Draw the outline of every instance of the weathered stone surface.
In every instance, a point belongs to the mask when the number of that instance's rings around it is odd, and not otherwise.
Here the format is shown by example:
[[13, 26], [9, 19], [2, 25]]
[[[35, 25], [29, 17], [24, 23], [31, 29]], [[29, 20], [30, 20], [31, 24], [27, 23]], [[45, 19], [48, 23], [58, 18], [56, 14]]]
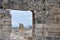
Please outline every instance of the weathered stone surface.
[[[59, 39], [57, 39], [56, 35], [55, 37], [44, 37], [44, 36], [47, 36], [46, 34], [48, 34], [48, 36], [51, 34], [52, 34], [52, 35], [55, 34], [55, 33], [57, 34], [59, 34], [59, 32], [58, 33], [56, 33], [58, 30], [55, 30], [55, 29], [60, 28], [60, 25], [59, 25], [60, 24], [60, 0], [10, 0], [8, 1], [8, 0], [4, 0], [3, 2], [2, 0], [0, 2], [1, 4], [0, 8], [7, 9], [7, 7], [6, 7], [8, 5], [8, 9], [15, 9], [15, 10], [35, 10], [37, 12], [35, 13], [35, 24], [38, 24], [37, 26], [35, 25], [35, 27], [38, 27], [39, 26], [39, 28], [41, 28], [41, 26], [39, 24], [43, 24], [42, 29], [37, 29], [37, 28], [35, 28], [36, 30], [34, 30], [39, 32], [36, 32], [36, 34], [34, 36], [36, 36], [35, 38], [33, 38], [34, 40], [40, 40], [41, 39], [41, 40], [45, 40], [46, 39], [46, 40], [55, 40], [56, 39], [56, 40], [59, 40]], [[37, 35], [37, 34], [40, 34], [40, 30], [42, 30], [42, 34], [41, 37]], [[56, 31], [55, 33], [54, 32], [51, 31], [51, 29], [50, 28], [53, 28], [52, 30], [55, 30]], [[49, 29], [52, 33], [49, 34], [49, 33], [47, 32]], [[6, 6], [5, 3], [7, 3]], [[48, 28], [45, 30], [45, 28]], [[1, 11], [0, 12], [2, 13]], [[59, 14], [57, 15], [57, 14]], [[5, 6], [4, 5], [5, 5]], [[4, 7], [3, 7], [4, 6]], [[60, 31], [60, 30], [59, 31]], [[43, 36], [43, 37], [42, 37]]]
[[3, 40], [10, 40], [10, 36], [11, 28], [11, 16], [9, 10], [0, 9], [0, 39]]

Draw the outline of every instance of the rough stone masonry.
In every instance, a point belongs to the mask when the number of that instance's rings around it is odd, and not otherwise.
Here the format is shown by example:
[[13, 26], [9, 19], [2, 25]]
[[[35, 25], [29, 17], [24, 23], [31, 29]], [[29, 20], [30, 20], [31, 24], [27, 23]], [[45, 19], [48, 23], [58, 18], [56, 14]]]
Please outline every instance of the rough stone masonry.
[[[4, 9], [2, 10], [7, 9], [20, 10], [34, 10], [34, 12], [35, 16], [34, 14], [35, 24], [34, 22], [35, 26], [34, 25], [32, 30], [34, 30], [34, 34], [35, 33], [33, 37], [33, 40], [60, 40], [60, 0], [8, 0], [10, 1], [6, 0], [0, 0], [0, 9]], [[32, 12], [32, 14], [33, 14], [33, 13]], [[34, 21], [34, 20], [33, 19], [33, 21]], [[1, 20], [1, 22], [2, 22], [2, 21]], [[6, 33], [7, 33], [7, 32], [6, 31]], [[33, 35], [33, 34], [32, 33], [32, 35]], [[7, 37], [6, 36], [6, 38], [7, 38]]]
[[0, 40], [10, 40], [11, 27], [11, 15], [9, 11], [10, 10], [4, 9], [6, 10], [0, 9]]

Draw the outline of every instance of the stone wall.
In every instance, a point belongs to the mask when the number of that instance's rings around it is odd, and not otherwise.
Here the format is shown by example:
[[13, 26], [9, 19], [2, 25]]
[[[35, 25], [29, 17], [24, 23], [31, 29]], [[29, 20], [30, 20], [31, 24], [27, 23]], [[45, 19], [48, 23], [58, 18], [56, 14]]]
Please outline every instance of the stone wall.
[[11, 16], [9, 10], [6, 10], [0, 9], [0, 39], [3, 40], [9, 40], [10, 39], [11, 27]]
[[[27, 1], [23, 0], [16, 0], [18, 1], [14, 0], [8, 0], [10, 1], [6, 2], [6, 5], [8, 5], [8, 8], [5, 6], [4, 7], [5, 3], [4, 1], [3, 4], [1, 3], [3, 7], [4, 5], [3, 9], [10, 9], [21, 10], [32, 10], [37, 11], [35, 13], [35, 27], [39, 26], [40, 27], [41, 27], [40, 24], [44, 24], [42, 25], [42, 29], [40, 29], [39, 30], [38, 32], [37, 32], [36, 32], [35, 36], [36, 40], [41, 40], [39, 39], [43, 40], [45, 39], [52, 40], [49, 38], [53, 38], [55, 37], [50, 37], [46, 38], [45, 35], [45, 33], [47, 33], [49, 32], [46, 32], [45, 27], [47, 28], [48, 27], [51, 31], [50, 27], [51, 25], [51, 28], [52, 26], [55, 31], [55, 27], [57, 28], [60, 28], [58, 26], [60, 24], [60, 15], [56, 15], [58, 14], [56, 13], [60, 13], [59, 10], [60, 12], [59, 8], [60, 10], [60, 0], [28, 0], [30, 1], [26, 0]], [[40, 31], [41, 30], [42, 32], [42, 36], [38, 35], [40, 36], [36, 35], [41, 33], [39, 33]], [[35, 28], [36, 30], [34, 31], [37, 31], [38, 29]], [[56, 10], [53, 8], [58, 8]], [[45, 24], [50, 24], [46, 26]], [[39, 25], [36, 26], [37, 23]], [[57, 26], [56, 26], [54, 25], [58, 25]], [[56, 31], [58, 31], [57, 29]], [[54, 32], [53, 34], [55, 34]], [[57, 32], [56, 34], [58, 34]], [[58, 11], [59, 12], [57, 12], [57, 11]], [[60, 30], [59, 29], [59, 31], [60, 31]], [[46, 35], [46, 36], [47, 36], [48, 35]], [[34, 40], [35, 40], [35, 39], [34, 38]], [[54, 40], [55, 40], [55, 39], [54, 38]], [[56, 38], [56, 40], [57, 40], [57, 39]], [[54, 27], [53, 27], [53, 26], [54, 26]]]

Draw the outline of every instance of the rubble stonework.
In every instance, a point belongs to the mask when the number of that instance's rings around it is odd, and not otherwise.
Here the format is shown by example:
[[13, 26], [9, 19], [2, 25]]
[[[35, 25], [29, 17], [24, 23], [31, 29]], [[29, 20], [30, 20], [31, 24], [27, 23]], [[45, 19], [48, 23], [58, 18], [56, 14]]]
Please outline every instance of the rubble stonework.
[[[35, 36], [34, 34], [35, 38], [32, 39], [37, 40], [60, 40], [59, 36], [60, 38], [60, 0], [8, 0], [10, 1], [6, 0], [7, 1], [2, 0], [4, 1], [0, 0], [0, 2], [2, 2], [0, 6], [1, 10], [2, 8], [5, 9], [9, 9], [22, 10], [34, 10], [35, 12]], [[34, 28], [34, 27], [33, 26], [33, 28]], [[32, 28], [32, 30], [33, 30], [33, 29]], [[39, 35], [38, 36], [38, 34], [39, 34]]]
[[9, 10], [6, 10], [0, 9], [0, 40], [10, 40], [10, 36], [11, 28], [11, 16]]
[[18, 28], [12, 28], [10, 36], [10, 40], [32, 40], [32, 29], [28, 29], [24, 28], [24, 32], [23, 32]]

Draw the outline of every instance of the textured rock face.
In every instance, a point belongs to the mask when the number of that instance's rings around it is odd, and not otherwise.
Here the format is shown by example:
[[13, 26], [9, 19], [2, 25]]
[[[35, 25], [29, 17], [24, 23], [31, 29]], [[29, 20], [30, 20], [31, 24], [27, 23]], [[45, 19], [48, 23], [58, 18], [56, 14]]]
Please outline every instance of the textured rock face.
[[[41, 40], [44, 40], [47, 39], [47, 40], [59, 40], [59, 37], [56, 36], [57, 35], [59, 36], [58, 34], [60, 33], [59, 31], [60, 31], [60, 30], [59, 30], [60, 29], [60, 10], [59, 9], [60, 9], [60, 0], [18, 0], [16, 1], [16, 0], [10, 0], [8, 1], [7, 0], [6, 1], [4, 0], [4, 2], [1, 0], [0, 2], [2, 2], [0, 8], [3, 8], [3, 9], [17, 9], [17, 10], [34, 10], [34, 11], [37, 11], [35, 12], [35, 28], [36, 30], [35, 31], [37, 31], [37, 32], [35, 32], [35, 35], [34, 36], [35, 36], [35, 39], [34, 40], [40, 40], [41, 39]], [[37, 34], [41, 34], [41, 35], [37, 35]], [[52, 31], [53, 29], [54, 31]], [[49, 35], [52, 35], [52, 36]], [[59, 29], [57, 30], [57, 29]], [[55, 35], [55, 34], [57, 34]], [[56, 9], [56, 10], [55, 10]], [[54, 34], [54, 35], [53, 35]], [[53, 37], [52, 37], [53, 36]]]
[[22, 31], [18, 28], [13, 29], [15, 28], [13, 28], [10, 35], [10, 40], [32, 40], [32, 30], [30, 29], [23, 32], [20, 32]]
[[11, 26], [11, 16], [9, 12], [9, 10], [6, 10], [0, 9], [0, 39], [3, 40], [9, 40], [10, 38]]

